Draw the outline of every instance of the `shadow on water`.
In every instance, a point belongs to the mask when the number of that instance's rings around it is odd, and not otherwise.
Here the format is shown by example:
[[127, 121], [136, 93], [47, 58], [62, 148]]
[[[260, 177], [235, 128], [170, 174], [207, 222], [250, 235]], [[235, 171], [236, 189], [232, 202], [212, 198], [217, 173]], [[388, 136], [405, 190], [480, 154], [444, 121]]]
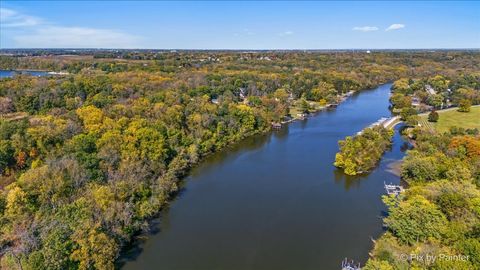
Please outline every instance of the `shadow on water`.
[[[269, 132], [264, 134], [258, 134], [248, 137], [244, 139], [239, 142], [229, 145], [217, 152], [213, 153], [209, 155], [201, 162], [193, 168], [190, 174], [193, 178], [197, 173], [201, 172], [201, 168], [208, 167], [212, 167], [217, 164], [225, 161], [225, 159], [233, 159], [242, 154], [259, 149], [265, 144], [269, 143], [271, 139], [270, 135], [272, 132]], [[273, 132], [275, 134], [277, 132]]]
[[344, 189], [348, 191], [349, 190], [353, 188], [359, 188], [363, 180], [367, 179], [370, 174], [370, 172], [365, 173], [353, 176], [345, 174], [342, 169], [336, 168], [334, 171], [334, 175], [335, 183], [341, 185], [343, 185]]
[[116, 262], [116, 268], [120, 269], [128, 262], [136, 261], [139, 256], [144, 250], [144, 245], [149, 238], [158, 234], [164, 229], [164, 230], [168, 228], [170, 205], [181, 198], [188, 190], [188, 181], [195, 177], [205, 169], [209, 167], [213, 168], [218, 164], [225, 161], [227, 159], [231, 159], [260, 148], [271, 140], [271, 133], [275, 139], [279, 139], [286, 138], [288, 134], [288, 125], [284, 125], [280, 130], [278, 130], [263, 134], [259, 134], [248, 137], [239, 142], [227, 146], [223, 149], [217, 152], [211, 154], [206, 157], [198, 164], [190, 169], [187, 177], [181, 180], [178, 184], [178, 190], [172, 195], [173, 199], [150, 221], [145, 229], [134, 237], [133, 241], [125, 248], [121, 256]]

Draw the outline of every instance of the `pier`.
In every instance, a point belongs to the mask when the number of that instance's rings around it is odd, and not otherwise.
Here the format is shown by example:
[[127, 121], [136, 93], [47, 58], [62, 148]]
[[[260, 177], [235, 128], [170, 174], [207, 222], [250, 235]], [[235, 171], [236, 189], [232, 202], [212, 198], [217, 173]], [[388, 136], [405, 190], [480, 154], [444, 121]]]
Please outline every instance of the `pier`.
[[393, 195], [397, 196], [404, 191], [404, 188], [402, 186], [398, 185], [391, 184], [387, 184], [384, 182], [385, 189], [388, 195]]
[[[376, 126], [381, 126], [385, 128], [393, 128], [396, 124], [400, 123], [400, 119], [398, 116], [394, 116], [389, 118], [385, 117], [380, 118], [380, 119], [366, 127], [367, 128], [372, 128]], [[361, 135], [363, 133], [363, 129], [362, 131], [357, 132], [357, 135]]]
[[353, 260], [349, 261], [348, 260], [346, 257], [342, 262], [341, 266], [341, 270], [361, 270], [360, 263], [355, 263]]

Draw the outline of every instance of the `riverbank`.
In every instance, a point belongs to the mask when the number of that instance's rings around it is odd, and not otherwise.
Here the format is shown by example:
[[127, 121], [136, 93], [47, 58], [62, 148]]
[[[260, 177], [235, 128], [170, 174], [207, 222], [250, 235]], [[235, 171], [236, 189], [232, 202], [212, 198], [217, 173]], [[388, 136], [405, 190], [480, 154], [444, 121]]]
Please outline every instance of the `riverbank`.
[[[480, 196], [480, 191], [478, 187], [478, 180], [471, 176], [478, 170], [478, 154], [470, 151], [480, 144], [478, 135], [453, 136], [450, 134], [434, 133], [424, 128], [418, 129], [414, 149], [404, 157], [401, 172], [403, 177], [402, 181], [414, 187], [410, 190], [405, 188], [405, 195], [396, 197], [384, 197], [385, 203], [388, 207], [387, 215], [383, 218], [386, 232], [376, 241], [366, 268], [371, 269], [476, 269], [480, 260], [480, 254], [478, 250], [478, 237], [475, 233], [475, 226], [480, 220], [473, 205]], [[425, 261], [417, 254], [428, 254], [432, 258], [439, 258], [429, 261]], [[460, 259], [448, 259], [443, 252], [450, 254], [459, 254]], [[412, 260], [408, 259], [406, 254], [411, 254]], [[419, 166], [426, 168], [426, 170], [418, 170]], [[469, 141], [469, 145], [461, 143]], [[445, 179], [444, 174], [450, 176]], [[465, 154], [467, 151], [474, 154]], [[462, 174], [455, 173], [461, 170]]]
[[[299, 120], [303, 120], [312, 115], [319, 112], [329, 109], [335, 109], [339, 104], [343, 102], [347, 99], [354, 94], [363, 91], [361, 90], [359, 91], [350, 91], [341, 95], [337, 96], [338, 103], [327, 103], [323, 105], [319, 102], [311, 101], [306, 101], [309, 106], [308, 113], [306, 113], [301, 109], [297, 103], [301, 101], [298, 99], [292, 101], [289, 107], [290, 114], [284, 117], [290, 119], [279, 122], [282, 125], [293, 122]], [[276, 127], [275, 125], [274, 123], [274, 127]]]
[[[156, 267], [175, 270], [180, 269], [253, 269], [337, 269], [345, 256], [365, 263], [372, 245], [371, 237], [377, 238], [382, 233], [382, 225], [377, 216], [385, 209], [379, 197], [384, 193], [383, 182], [398, 183], [400, 179], [385, 170], [390, 162], [401, 159], [403, 139], [396, 133], [392, 149], [388, 150], [377, 168], [368, 174], [353, 177], [345, 175], [331, 165], [337, 149], [336, 145], [339, 139], [351, 134], [389, 113], [388, 107], [389, 85], [383, 85], [375, 89], [365, 90], [339, 104], [337, 110], [325, 110], [317, 113], [306, 121], [297, 121], [288, 124], [276, 132], [250, 137], [210, 155], [192, 169], [182, 182], [181, 190], [151, 223], [153, 227], [135, 247], [124, 252], [120, 262], [123, 269], [148, 269]], [[344, 215], [357, 222], [355, 229], [345, 222]]]

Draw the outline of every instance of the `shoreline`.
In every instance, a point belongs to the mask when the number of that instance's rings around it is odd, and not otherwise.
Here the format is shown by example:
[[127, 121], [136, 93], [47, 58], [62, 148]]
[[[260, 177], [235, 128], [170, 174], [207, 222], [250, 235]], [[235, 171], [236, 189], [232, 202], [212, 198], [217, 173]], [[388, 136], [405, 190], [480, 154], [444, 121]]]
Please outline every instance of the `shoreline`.
[[30, 72], [40, 72], [44, 73], [48, 75], [70, 75], [70, 73], [65, 71], [59, 71], [45, 70], [27, 69], [0, 69], [0, 71], [17, 73]]
[[[152, 228], [158, 223], [155, 221], [161, 218], [162, 211], [170, 207], [170, 203], [174, 201], [179, 193], [179, 190], [170, 194], [164, 206], [159, 209], [156, 214], [145, 220], [148, 224], [148, 230], [141, 230], [133, 235], [130, 241], [126, 242], [124, 246], [121, 248], [119, 256], [115, 261], [115, 265], [121, 269], [124, 265], [130, 261], [128, 255], [136, 250], [142, 242], [149, 238]], [[283, 126], [278, 129], [276, 129], [271, 126], [265, 130], [260, 130], [245, 137], [239, 140], [226, 145], [201, 157], [197, 162], [191, 165], [183, 171], [176, 183], [179, 187], [185, 184], [188, 177], [192, 170], [206, 160], [210, 156], [229, 149], [240, 143], [244, 140], [256, 136], [271, 136], [276, 130], [280, 130]], [[389, 82], [379, 84], [375, 87], [362, 89], [363, 90], [354, 91], [348, 95], [345, 94], [340, 96], [340, 101], [335, 105], [339, 105], [350, 97], [363, 91], [377, 88], [389, 83]], [[337, 106], [329, 108], [329, 104], [308, 114], [314, 116], [321, 112], [330, 109], [335, 109]], [[302, 118], [292, 118], [284, 123], [287, 125], [298, 120], [305, 120], [309, 117]]]
[[[363, 91], [379, 87], [382, 85], [390, 83], [388, 82], [385, 83], [382, 83], [377, 85], [376, 87], [363, 89], [361, 90], [356, 90], [358, 91], [351, 90], [348, 92], [338, 96], [337, 95], [338, 101], [337, 103], [328, 103], [323, 106], [319, 107], [320, 108], [313, 109], [307, 114], [303, 117], [295, 116], [296, 117], [291, 117], [291, 119], [278, 122], [282, 125], [294, 122], [298, 120], [304, 120], [306, 119], [313, 114], [314, 114], [330, 109], [336, 109], [336, 108], [350, 97], [357, 93], [359, 93]], [[294, 102], [298, 100], [299, 99], [292, 101]], [[275, 129], [277, 128], [272, 128]]]

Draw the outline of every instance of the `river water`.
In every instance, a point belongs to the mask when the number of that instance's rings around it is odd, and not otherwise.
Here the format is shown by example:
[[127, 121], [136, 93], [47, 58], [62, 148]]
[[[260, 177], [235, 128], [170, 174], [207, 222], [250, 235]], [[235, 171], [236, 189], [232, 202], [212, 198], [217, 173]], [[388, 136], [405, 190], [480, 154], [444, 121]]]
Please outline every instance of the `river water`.
[[10, 70], [0, 70], [0, 78], [3, 78], [12, 77], [18, 74], [27, 74], [33, 76], [43, 76], [48, 75], [48, 72], [42, 71], [36, 71], [24, 70], [20, 71]]
[[392, 149], [385, 153], [378, 167], [369, 174], [354, 177], [346, 176], [332, 165], [338, 148], [337, 141], [354, 134], [380, 118], [390, 116], [388, 97], [391, 84], [386, 84], [377, 88], [354, 94], [334, 110], [321, 112], [311, 118], [293, 123], [269, 134], [252, 137], [207, 158], [185, 178], [183, 189], [167, 209], [161, 212], [160, 217], [153, 221], [152, 232], [125, 254], [120, 263], [124, 270], [154, 269], [180, 270], [250, 269], [254, 270], [309, 269], [340, 269], [341, 260], [346, 257], [364, 263], [372, 246], [372, 238], [377, 238], [382, 232], [381, 217], [385, 208], [381, 201], [381, 195], [385, 193], [383, 182], [399, 183], [399, 178], [387, 170], [389, 166], [402, 158], [407, 146], [399, 134], [397, 126]]

